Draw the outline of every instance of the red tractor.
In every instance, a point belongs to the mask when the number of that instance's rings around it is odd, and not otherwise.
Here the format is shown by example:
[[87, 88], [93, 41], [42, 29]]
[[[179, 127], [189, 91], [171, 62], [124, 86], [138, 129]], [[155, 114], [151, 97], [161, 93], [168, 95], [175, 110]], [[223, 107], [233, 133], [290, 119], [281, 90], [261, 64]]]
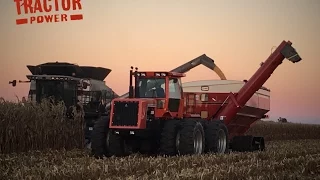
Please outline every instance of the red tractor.
[[[250, 79], [242, 84], [234, 94], [234, 86], [229, 86], [230, 90], [229, 93], [221, 93], [223, 90], [214, 89], [209, 93], [211, 86], [198, 85], [198, 90], [193, 89], [197, 86], [184, 86], [181, 81], [185, 74], [174, 72], [148, 72], [133, 70], [133, 66], [130, 72], [130, 81], [129, 94], [128, 98], [117, 98], [112, 100], [111, 105], [110, 117], [99, 120], [95, 125], [92, 134], [92, 154], [97, 157], [108, 156], [122, 156], [137, 152], [167, 155], [183, 155], [200, 154], [209, 152], [218, 153], [227, 153], [230, 149], [233, 151], [245, 151], [264, 150], [265, 148], [263, 137], [244, 136], [244, 133], [249, 129], [251, 124], [264, 117], [269, 110], [269, 98], [265, 98], [264, 104], [256, 105], [253, 98], [258, 91], [262, 89], [268, 93], [267, 89], [262, 87], [273, 72], [282, 62], [286, 58], [294, 63], [299, 62], [301, 58], [292, 46], [290, 42], [283, 41]], [[197, 105], [194, 104], [202, 99], [208, 99]], [[256, 100], [259, 101], [259, 95]], [[196, 97], [191, 100], [190, 97]]]

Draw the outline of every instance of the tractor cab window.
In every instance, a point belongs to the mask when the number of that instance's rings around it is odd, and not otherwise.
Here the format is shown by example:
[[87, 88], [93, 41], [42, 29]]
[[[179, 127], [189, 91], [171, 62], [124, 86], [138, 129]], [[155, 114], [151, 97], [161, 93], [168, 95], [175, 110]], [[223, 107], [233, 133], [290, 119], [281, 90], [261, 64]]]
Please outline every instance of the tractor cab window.
[[140, 98], [165, 98], [165, 78], [140, 78], [138, 84], [139, 86]]
[[169, 81], [169, 98], [176, 99], [181, 99], [181, 83], [180, 79], [174, 78], [170, 78]]
[[181, 94], [182, 92], [181, 87], [181, 83], [178, 78], [170, 78], [169, 81], [168, 86], [169, 84], [169, 98], [168, 107], [169, 111], [174, 112], [178, 112], [179, 110], [180, 103], [181, 99]]

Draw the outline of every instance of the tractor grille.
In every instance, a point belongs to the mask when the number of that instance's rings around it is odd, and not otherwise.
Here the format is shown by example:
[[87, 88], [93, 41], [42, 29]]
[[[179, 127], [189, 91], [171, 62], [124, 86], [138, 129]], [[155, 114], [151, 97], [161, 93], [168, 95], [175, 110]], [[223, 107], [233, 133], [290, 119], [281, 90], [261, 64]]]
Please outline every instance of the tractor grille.
[[113, 110], [113, 114], [112, 125], [117, 126], [137, 126], [138, 120], [138, 116], [139, 102], [115, 102], [114, 105]]

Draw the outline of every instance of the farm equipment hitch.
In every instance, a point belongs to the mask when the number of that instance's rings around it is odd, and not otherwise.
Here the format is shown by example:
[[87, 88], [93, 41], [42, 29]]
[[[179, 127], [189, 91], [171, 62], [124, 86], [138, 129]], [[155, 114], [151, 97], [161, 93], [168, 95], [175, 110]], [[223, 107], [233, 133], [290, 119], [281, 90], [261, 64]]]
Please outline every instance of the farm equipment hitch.
[[260, 151], [264, 151], [265, 149], [265, 145], [264, 138], [262, 137], [256, 137], [249, 135], [245, 136], [236, 136], [232, 138], [231, 145], [232, 151], [245, 152]]

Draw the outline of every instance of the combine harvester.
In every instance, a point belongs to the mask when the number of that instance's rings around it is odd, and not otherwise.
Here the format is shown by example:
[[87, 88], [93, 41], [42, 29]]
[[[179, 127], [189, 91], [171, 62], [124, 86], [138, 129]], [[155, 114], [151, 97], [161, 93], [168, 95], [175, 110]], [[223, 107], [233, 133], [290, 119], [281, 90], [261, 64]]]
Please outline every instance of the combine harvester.
[[31, 65], [26, 65], [31, 74], [26, 76], [29, 80], [25, 81], [20, 81], [14, 80], [8, 83], [15, 87], [18, 83], [30, 83], [30, 87], [28, 96], [28, 100], [31, 102], [40, 103], [42, 99], [50, 97], [56, 100], [62, 100], [67, 108], [66, 115], [72, 118], [72, 107], [77, 106], [82, 112], [84, 116], [85, 126], [85, 140], [86, 146], [90, 147], [90, 133], [93, 128], [94, 122], [102, 116], [107, 116], [108, 109], [104, 109], [105, 103], [111, 102], [111, 100], [118, 96], [111, 88], [107, 86], [103, 80], [108, 76], [112, 69], [89, 66], [79, 66], [79, 65], [61, 62], [51, 62], [47, 63], [41, 64], [35, 66]]
[[[181, 155], [200, 154], [209, 152], [218, 153], [225, 153], [229, 151], [252, 151], [265, 149], [264, 138], [244, 135], [253, 123], [264, 117], [270, 109], [270, 93], [268, 89], [262, 87], [274, 71], [282, 62], [285, 58], [294, 63], [302, 60], [290, 42], [283, 41], [247, 82], [226, 80], [222, 73], [207, 56], [203, 55], [169, 72], [151, 72], [137, 71], [130, 70], [130, 84], [129, 93], [114, 99], [107, 107], [111, 106], [110, 117], [102, 118], [96, 122], [92, 134], [92, 152], [95, 157], [110, 156], [121, 156], [136, 152], [169, 155]], [[181, 84], [181, 78], [186, 75], [182, 74], [199, 65], [200, 63], [219, 73], [221, 80], [213, 81], [199, 81]]]

